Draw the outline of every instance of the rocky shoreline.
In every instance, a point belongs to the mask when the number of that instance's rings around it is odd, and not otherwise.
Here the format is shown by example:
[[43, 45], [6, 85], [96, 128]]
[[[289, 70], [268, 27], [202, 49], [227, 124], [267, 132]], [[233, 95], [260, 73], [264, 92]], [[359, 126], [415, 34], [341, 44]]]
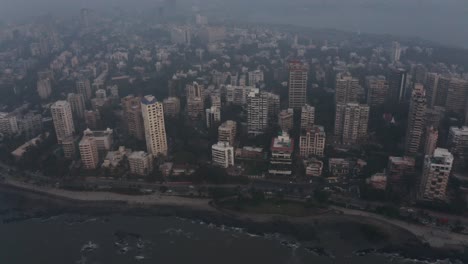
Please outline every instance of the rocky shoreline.
[[[397, 255], [404, 258], [419, 260], [435, 260], [442, 259], [459, 260], [463, 263], [468, 263], [468, 251], [464, 248], [445, 248], [435, 249], [423, 243], [415, 236], [408, 231], [395, 226], [391, 226], [373, 219], [352, 216], [333, 214], [302, 218], [298, 218], [283, 216], [245, 215], [223, 210], [218, 210], [214, 207], [206, 208], [175, 205], [156, 205], [131, 204], [121, 201], [79, 201], [13, 186], [0, 184], [0, 192], [20, 197], [28, 203], [27, 208], [21, 208], [26, 212], [14, 218], [4, 219], [5, 223], [36, 218], [43, 218], [66, 214], [75, 214], [93, 216], [107, 216], [114, 215], [176, 217], [193, 220], [218, 226], [226, 226], [240, 228], [253, 235], [263, 236], [274, 233], [279, 233], [293, 237], [298, 241], [311, 241], [319, 244], [321, 234], [329, 230], [338, 230], [342, 228], [354, 230], [364, 236], [374, 246], [371, 248], [364, 248], [356, 249], [356, 255], [375, 254]], [[326, 250], [320, 247], [309, 247], [311, 251], [319, 255], [327, 256]]]

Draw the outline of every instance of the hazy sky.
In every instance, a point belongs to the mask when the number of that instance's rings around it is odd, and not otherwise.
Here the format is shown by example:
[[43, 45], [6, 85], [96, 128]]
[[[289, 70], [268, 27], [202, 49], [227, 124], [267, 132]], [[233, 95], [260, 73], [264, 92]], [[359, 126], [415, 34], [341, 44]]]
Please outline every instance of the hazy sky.
[[[252, 21], [295, 24], [320, 28], [333, 28], [350, 31], [359, 31], [373, 33], [385, 33], [397, 35], [416, 36], [442, 43], [461, 46], [468, 48], [468, 0], [177, 0], [178, 4], [187, 8], [194, 5], [200, 6], [201, 10], [222, 13], [232, 18], [248, 19]], [[161, 0], [0, 0], [0, 15], [2, 19], [7, 19], [60, 11], [68, 15], [77, 14], [79, 8], [85, 6], [92, 8], [109, 8], [113, 6], [123, 6], [137, 8], [155, 6]]]

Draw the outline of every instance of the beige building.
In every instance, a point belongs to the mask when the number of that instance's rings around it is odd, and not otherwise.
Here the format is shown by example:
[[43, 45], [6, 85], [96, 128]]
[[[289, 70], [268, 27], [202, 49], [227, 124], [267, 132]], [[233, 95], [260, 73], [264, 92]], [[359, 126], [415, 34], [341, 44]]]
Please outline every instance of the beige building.
[[338, 104], [357, 103], [360, 90], [362, 89], [357, 78], [353, 78], [349, 73], [341, 73], [337, 75], [336, 79], [335, 94], [335, 103]]
[[91, 137], [84, 135], [79, 144], [79, 147], [82, 164], [83, 168], [89, 170], [93, 170], [97, 168], [99, 161], [98, 149], [96, 141], [93, 137]]
[[144, 124], [147, 149], [148, 153], [154, 156], [161, 155], [167, 156], [167, 149], [168, 151], [164, 117], [163, 104], [157, 101], [155, 97], [151, 95], [146, 95], [141, 100], [141, 106]]
[[307, 100], [307, 92], [308, 72], [309, 68], [307, 64], [302, 63], [298, 61], [293, 61], [289, 63], [289, 107], [295, 109], [299, 109], [306, 104]]
[[314, 126], [302, 131], [300, 138], [300, 145], [299, 143], [300, 151], [300, 156], [303, 158], [307, 158], [310, 156], [316, 156], [323, 157], [325, 148], [326, 134], [323, 126]]
[[419, 194], [419, 200], [446, 200], [446, 192], [449, 178], [451, 173], [453, 161], [453, 156], [447, 149], [437, 148], [432, 155], [428, 155], [425, 157], [423, 170], [421, 178]]
[[63, 140], [72, 136], [75, 131], [73, 121], [72, 113], [70, 104], [66, 101], [56, 101], [51, 107], [51, 112], [58, 143], [61, 144]]
[[176, 117], [179, 115], [180, 111], [180, 102], [179, 98], [175, 97], [170, 97], [163, 100], [163, 104], [164, 114], [167, 116], [172, 117]]
[[405, 149], [406, 155], [414, 155], [419, 152], [422, 141], [423, 134], [425, 129], [426, 100], [425, 92], [424, 88], [422, 84], [416, 84], [413, 90], [409, 111], [408, 119], [408, 123], [406, 133], [406, 140]]
[[113, 141], [113, 130], [109, 128], [105, 130], [101, 131], [93, 131], [88, 128], [82, 134], [86, 137], [93, 137], [96, 143], [98, 150], [100, 154], [104, 154], [112, 149]]
[[305, 129], [309, 128], [313, 126], [315, 122], [315, 108], [307, 104], [303, 106], [301, 110], [301, 129]]
[[223, 168], [227, 168], [231, 166], [234, 166], [234, 148], [227, 142], [219, 142], [216, 144], [212, 145], [212, 159], [213, 165], [218, 166]]
[[127, 133], [132, 136], [139, 140], [145, 140], [145, 134], [143, 118], [141, 104], [141, 98], [133, 96], [132, 94], [121, 99], [121, 103], [123, 110], [123, 114], [124, 124], [126, 124]]
[[278, 124], [281, 130], [289, 132], [293, 127], [294, 123], [294, 110], [291, 108], [289, 108], [281, 111], [278, 116]]
[[69, 93], [67, 97], [67, 100], [71, 107], [72, 113], [74, 118], [78, 120], [84, 120], [85, 118], [85, 112], [86, 108], [84, 98], [82, 94], [70, 93]]
[[268, 125], [268, 94], [261, 92], [257, 89], [249, 93], [247, 100], [247, 119], [248, 133], [251, 134], [256, 135], [264, 133], [264, 132]]
[[218, 141], [221, 142], [227, 142], [232, 146], [234, 146], [236, 137], [237, 129], [237, 124], [235, 121], [229, 120], [221, 124], [218, 128]]
[[153, 170], [153, 156], [143, 151], [138, 151], [131, 153], [128, 157], [128, 159], [130, 168], [130, 172], [135, 175], [144, 176], [146, 176], [150, 174]]
[[363, 140], [367, 137], [367, 133], [369, 116], [369, 106], [355, 103], [349, 103], [347, 104], [340, 104], [336, 105], [335, 128], [334, 132], [337, 143], [341, 144], [348, 145], [356, 144]]

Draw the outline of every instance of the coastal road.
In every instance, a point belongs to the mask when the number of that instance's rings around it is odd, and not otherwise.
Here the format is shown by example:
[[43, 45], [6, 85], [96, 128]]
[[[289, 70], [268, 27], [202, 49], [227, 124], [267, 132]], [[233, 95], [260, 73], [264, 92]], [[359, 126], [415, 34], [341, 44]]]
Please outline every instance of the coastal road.
[[415, 235], [423, 241], [431, 245], [432, 247], [439, 248], [447, 246], [461, 246], [468, 247], [468, 235], [464, 235], [455, 233], [442, 229], [435, 227], [429, 227], [417, 225], [394, 219], [387, 218], [380, 215], [358, 210], [348, 209], [340, 207], [334, 206], [329, 207], [335, 210], [339, 211], [346, 215], [366, 217], [384, 222], [389, 224], [394, 225], [409, 231]]

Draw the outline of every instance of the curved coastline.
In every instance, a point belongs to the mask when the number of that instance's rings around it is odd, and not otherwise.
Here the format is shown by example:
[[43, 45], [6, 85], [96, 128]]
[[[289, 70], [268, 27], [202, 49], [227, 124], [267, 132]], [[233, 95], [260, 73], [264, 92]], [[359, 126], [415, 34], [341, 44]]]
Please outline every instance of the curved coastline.
[[[466, 245], [458, 244], [441, 243], [441, 238], [430, 240], [407, 228], [381, 219], [350, 211], [343, 212], [343, 208], [333, 208], [335, 212], [325, 214], [303, 217], [294, 217], [279, 215], [244, 214], [219, 208], [208, 199], [189, 198], [157, 195], [133, 196], [109, 193], [64, 191], [59, 189], [39, 187], [20, 182], [8, 180], [0, 183], [0, 191], [25, 198], [39, 205], [34, 213], [25, 217], [25, 219], [69, 213], [74, 214], [97, 215], [103, 216], [117, 214], [139, 216], [148, 216], [179, 217], [220, 225], [244, 228], [248, 233], [261, 235], [269, 233], [280, 233], [291, 236], [300, 241], [319, 241], [319, 234], [343, 226], [353, 229], [370, 226], [384, 236], [374, 243], [377, 249], [387, 252], [397, 252], [405, 257], [414, 258], [427, 258], [436, 259], [455, 258], [468, 261]], [[446, 236], [442, 242], [453, 241]]]

